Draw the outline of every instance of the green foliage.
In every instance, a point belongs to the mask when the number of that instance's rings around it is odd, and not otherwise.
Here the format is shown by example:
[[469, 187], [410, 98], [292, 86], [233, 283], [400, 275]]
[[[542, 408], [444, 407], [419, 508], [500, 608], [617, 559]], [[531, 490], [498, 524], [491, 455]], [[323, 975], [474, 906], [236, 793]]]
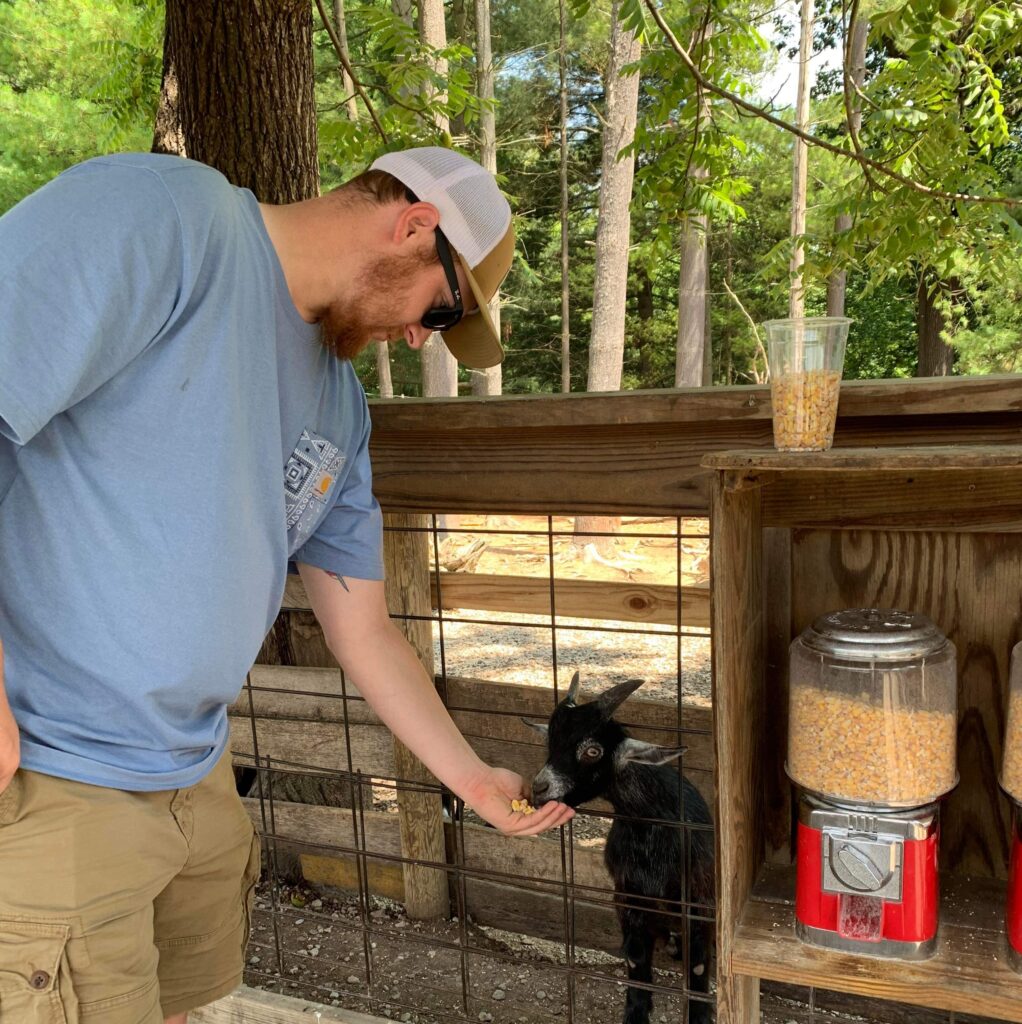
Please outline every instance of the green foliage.
[[0, 4], [0, 124], [3, 128], [0, 149], [0, 213], [74, 163], [115, 149], [148, 149], [151, 145], [154, 112], [158, 96], [162, 47], [162, 4], [149, 0], [20, 0]]
[[[1008, 0], [867, 0], [859, 8], [871, 25], [859, 144], [864, 157], [911, 180], [907, 183], [815, 147], [811, 151], [804, 271], [809, 313], [824, 312], [826, 279], [839, 267], [848, 270], [847, 313], [853, 320], [846, 362], [847, 377], [910, 376], [916, 369], [915, 290], [920, 274], [944, 282], [947, 331], [960, 372], [1018, 371], [1022, 319], [1022, 232], [1018, 207], [934, 197], [933, 192], [1022, 198], [1022, 5]], [[625, 72], [642, 76], [636, 141], [620, 158], [636, 161], [624, 371], [625, 387], [664, 387], [673, 384], [677, 326], [679, 230], [687, 218], [702, 214], [709, 220], [710, 318], [713, 376], [717, 383], [750, 383], [761, 369], [750, 319], [757, 324], [788, 310], [792, 137], [700, 90], [649, 14], [644, 0], [620, 0], [620, 18], [643, 38], [642, 58]], [[0, 0], [0, 212], [76, 161], [111, 149], [149, 149], [161, 70], [162, 0]], [[515, 208], [519, 255], [505, 284], [503, 323], [508, 343], [505, 392], [559, 391], [561, 366], [558, 5], [550, 0], [494, 0], [492, 12], [500, 179]], [[387, 137], [385, 142], [360, 97], [350, 121], [336, 54], [312, 4], [322, 188], [329, 189], [363, 169], [383, 151], [423, 144], [452, 145], [473, 156], [478, 152], [471, 0], [448, 4], [448, 47], [426, 47], [384, 0], [363, 0], [346, 11], [351, 59]], [[590, 330], [610, 0], [570, 0], [567, 30], [571, 375], [573, 390], [585, 389]], [[755, 82], [772, 61], [775, 9], [761, 0], [659, 0], [659, 12], [713, 83], [756, 103]], [[818, 80], [813, 107], [813, 134], [853, 153], [840, 75]], [[395, 393], [418, 393], [418, 358], [403, 346], [391, 347]], [[840, 42], [846, 12], [833, 0], [818, 0], [819, 46]], [[376, 376], [372, 349], [358, 363], [370, 391]], [[839, 212], [851, 215], [852, 227], [838, 234], [833, 225]]]

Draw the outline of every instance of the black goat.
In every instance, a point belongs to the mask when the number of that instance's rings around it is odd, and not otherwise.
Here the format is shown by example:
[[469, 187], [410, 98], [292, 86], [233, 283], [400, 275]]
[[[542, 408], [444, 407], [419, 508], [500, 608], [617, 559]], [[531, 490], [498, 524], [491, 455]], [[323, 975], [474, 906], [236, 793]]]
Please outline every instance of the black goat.
[[[653, 954], [657, 938], [674, 941], [674, 959], [684, 959], [678, 914], [681, 898], [707, 908], [713, 904], [713, 840], [709, 829], [687, 829], [671, 822], [712, 825], [707, 805], [695, 787], [668, 763], [682, 754], [685, 748], [666, 748], [636, 740], [612, 717], [618, 706], [644, 682], [634, 679], [608, 689], [591, 702], [578, 705], [579, 673], [574, 674], [567, 697], [557, 705], [547, 725], [525, 722], [547, 736], [548, 760], [533, 781], [532, 803], [536, 806], [557, 799], [573, 807], [601, 796], [609, 800], [616, 814], [606, 842], [605, 861], [615, 885], [618, 915], [630, 980], [651, 983]], [[691, 992], [708, 993], [714, 931], [710, 921], [690, 920], [688, 930], [688, 985]], [[651, 990], [628, 987], [623, 1024], [648, 1024], [652, 1003]], [[713, 1018], [710, 1002], [689, 1001], [688, 1024], [708, 1024]], [[685, 856], [686, 833], [690, 858]]]

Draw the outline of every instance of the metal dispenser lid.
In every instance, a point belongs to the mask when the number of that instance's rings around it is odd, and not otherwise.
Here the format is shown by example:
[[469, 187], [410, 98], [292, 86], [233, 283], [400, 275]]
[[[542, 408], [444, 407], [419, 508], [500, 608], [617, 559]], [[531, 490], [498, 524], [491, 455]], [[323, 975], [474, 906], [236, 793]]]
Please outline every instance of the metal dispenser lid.
[[889, 609], [859, 608], [832, 612], [818, 618], [802, 634], [802, 642], [810, 648], [839, 658], [868, 661], [901, 661], [930, 655], [941, 649], [947, 642], [946, 638], [929, 618], [922, 614]]

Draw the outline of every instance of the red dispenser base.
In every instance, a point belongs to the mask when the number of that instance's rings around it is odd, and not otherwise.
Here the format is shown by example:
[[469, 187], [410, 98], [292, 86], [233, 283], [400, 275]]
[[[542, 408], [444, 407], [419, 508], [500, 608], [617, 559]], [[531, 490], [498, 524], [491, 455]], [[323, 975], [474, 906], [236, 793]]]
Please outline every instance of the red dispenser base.
[[1014, 826], [1012, 832], [1012, 847], [1006, 911], [1006, 926], [1009, 948], [1009, 960], [1016, 970], [1022, 972], [1022, 806], [1016, 805], [1014, 815]]
[[[910, 811], [863, 812], [840, 808], [805, 794], [801, 797], [797, 844], [796, 931], [803, 940], [816, 945], [886, 958], [924, 959], [935, 953], [939, 902], [937, 859], [939, 832], [936, 804]], [[1022, 930], [1022, 907], [1018, 918]]]

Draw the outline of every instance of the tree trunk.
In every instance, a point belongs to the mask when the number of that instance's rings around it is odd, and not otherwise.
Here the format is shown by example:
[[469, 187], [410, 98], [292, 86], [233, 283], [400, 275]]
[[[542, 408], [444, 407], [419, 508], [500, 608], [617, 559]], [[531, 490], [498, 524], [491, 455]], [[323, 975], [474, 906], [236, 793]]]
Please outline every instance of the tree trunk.
[[568, 211], [569, 198], [568, 181], [568, 100], [567, 77], [567, 42], [565, 0], [559, 0], [559, 48], [558, 55], [560, 122], [560, 251], [561, 275], [561, 393], [569, 393], [571, 389], [570, 362], [570, 299], [569, 276], [569, 234]]
[[[345, 109], [349, 120], [353, 122], [358, 121], [358, 111], [353, 82], [342, 63], [339, 69], [345, 98]], [[350, 56], [347, 39], [344, 0], [335, 0], [334, 9], [336, 28], [341, 51], [350, 64]]]
[[[376, 365], [379, 394], [380, 398], [393, 398], [393, 391], [390, 363], [390, 347], [386, 341], [376, 342]], [[342, 87], [346, 96], [345, 107], [349, 120], [355, 122], [359, 120], [359, 115], [353, 82], [342, 64], [339, 70], [342, 78]], [[342, 53], [350, 61], [350, 53], [347, 40], [344, 0], [334, 0], [334, 9], [337, 33]]]
[[[855, 22], [848, 51], [849, 57], [849, 67], [845, 70], [854, 86], [861, 89], [865, 79], [865, 62], [869, 23], [861, 18]], [[844, 316], [846, 291], [847, 272], [844, 268], [834, 271], [828, 280], [827, 301], [828, 316]], [[861, 101], [856, 93], [853, 93], [850, 103], [849, 131], [857, 134], [861, 127]], [[839, 235], [852, 227], [852, 219], [850, 214], [842, 213], [835, 218], [835, 234]]]
[[675, 387], [695, 387], [703, 384], [705, 355], [708, 338], [706, 329], [708, 306], [707, 298], [708, 270], [707, 237], [708, 219], [705, 215], [689, 215], [684, 220], [680, 235], [680, 261], [675, 378]]
[[[603, 129], [600, 200], [596, 244], [594, 296], [587, 388], [589, 392], [620, 390], [622, 376], [630, 233], [630, 204], [634, 172], [633, 157], [618, 158], [618, 154], [633, 141], [637, 116], [639, 75], [621, 76], [621, 68], [639, 59], [641, 45], [632, 33], [626, 30], [619, 20], [619, 4], [616, 0], [613, 7], [610, 59], [606, 77], [606, 119]], [[579, 537], [584, 531], [615, 532], [620, 524], [616, 518], [576, 516], [574, 546], [584, 551], [587, 558], [597, 560], [612, 557], [615, 551], [612, 537]]]
[[[457, 362], [447, 349], [439, 334], [432, 334], [422, 349], [421, 358], [423, 395], [429, 397], [456, 397], [458, 393]], [[419, 0], [419, 35], [423, 43], [434, 48], [444, 48], [447, 44], [443, 0]], [[434, 122], [436, 130], [444, 135], [449, 134], [449, 124], [445, 116], [438, 116]], [[440, 59], [435, 62], [435, 69], [439, 76], [446, 79], [448, 72], [447, 61]]]
[[918, 366], [917, 373], [918, 377], [948, 376], [953, 373], [954, 350], [943, 340], [942, 335], [945, 325], [944, 316], [935, 300], [948, 291], [944, 285], [935, 281], [929, 274], [924, 271], [919, 274], [917, 289]]
[[[312, 23], [308, 4], [201, 0], [167, 0], [162, 87], [152, 150], [195, 158], [220, 170], [231, 182], [251, 189], [260, 201], [283, 203], [312, 198], [318, 191], [315, 109], [313, 99]], [[280, 612], [258, 658], [261, 662], [337, 667], [312, 614], [308, 612]], [[306, 778], [293, 773], [272, 773], [274, 798], [347, 807], [352, 804], [351, 782], [338, 778]], [[255, 790], [255, 772], [238, 769], [235, 774], [241, 792]]]
[[619, 19], [619, 3], [615, 0], [612, 15], [611, 53], [606, 78], [606, 122], [603, 129], [600, 200], [596, 242], [593, 310], [587, 388], [588, 392], [620, 390], [622, 373], [630, 233], [630, 204], [635, 162], [631, 157], [618, 159], [618, 154], [633, 141], [636, 123], [639, 75], [621, 76], [621, 69], [639, 58], [641, 47], [633, 34], [625, 29]]
[[[791, 288], [789, 306], [789, 316], [793, 318], [804, 317], [804, 289], [802, 275], [805, 254], [801, 238], [805, 235], [807, 193], [808, 144], [796, 136], [793, 147], [792, 205], [791, 212], [791, 237], [798, 240], [793, 250], [790, 265]], [[796, 117], [796, 123], [802, 131], [807, 132], [809, 127], [810, 107], [810, 66], [814, 13], [813, 0], [802, 0], [799, 55], [799, 72]]]
[[394, 397], [390, 363], [390, 347], [386, 341], [376, 342], [376, 365], [380, 398], [390, 398]]
[[163, 77], [152, 150], [186, 156], [221, 170], [234, 184], [251, 189], [261, 202], [295, 202], [318, 194], [319, 183], [313, 77], [311, 9], [306, 2], [258, 0], [166, 0]]
[[[469, 16], [469, 0], [451, 0], [451, 14], [450, 21], [454, 40], [471, 49], [473, 45], [471, 24]], [[469, 139], [469, 131], [466, 124], [464, 111], [456, 113], [451, 119], [450, 126], [451, 137], [459, 147], [467, 147]]]
[[[491, 35], [489, 0], [475, 0], [475, 26], [477, 45], [477, 94], [481, 104], [479, 119], [479, 156], [481, 165], [495, 175], [497, 170], [497, 154], [495, 112], [493, 108], [494, 90], [494, 77]], [[500, 395], [502, 388], [502, 368], [500, 364], [484, 370], [474, 370], [471, 375], [472, 394], [480, 396]], [[499, 336], [500, 328], [500, 305], [498, 293], [489, 304], [490, 313]]]
[[[682, 222], [679, 244], [680, 259], [675, 371], [675, 387], [693, 387], [708, 383], [705, 369], [709, 346], [709, 289], [708, 285], [709, 267], [707, 249], [709, 218], [705, 215], [689, 213]], [[710, 115], [708, 97], [705, 91], [699, 91], [697, 128], [708, 120]], [[694, 166], [689, 169], [689, 177], [694, 181], [704, 181], [709, 174], [704, 167]], [[697, 41], [705, 46], [714, 30], [708, 25]]]

